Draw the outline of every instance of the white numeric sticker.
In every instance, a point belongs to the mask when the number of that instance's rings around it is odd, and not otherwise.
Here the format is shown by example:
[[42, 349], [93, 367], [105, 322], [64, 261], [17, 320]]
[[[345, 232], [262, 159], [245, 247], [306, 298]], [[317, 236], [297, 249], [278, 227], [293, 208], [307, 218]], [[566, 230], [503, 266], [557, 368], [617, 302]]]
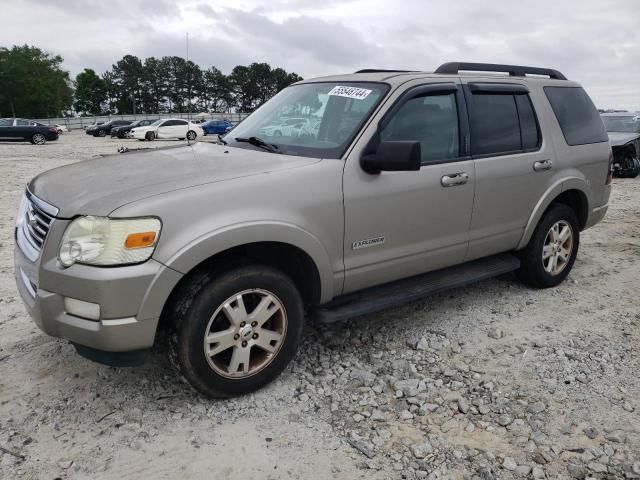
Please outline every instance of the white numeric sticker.
[[363, 88], [346, 86], [336, 86], [327, 94], [330, 96], [338, 96], [360, 100], [365, 99], [373, 90]]

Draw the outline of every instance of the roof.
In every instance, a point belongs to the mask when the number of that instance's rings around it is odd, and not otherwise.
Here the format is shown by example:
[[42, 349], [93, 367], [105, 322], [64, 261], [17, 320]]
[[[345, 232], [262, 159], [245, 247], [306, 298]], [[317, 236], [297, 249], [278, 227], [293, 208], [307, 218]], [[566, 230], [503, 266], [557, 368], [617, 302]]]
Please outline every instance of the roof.
[[344, 82], [361, 82], [386, 83], [394, 87], [411, 80], [420, 79], [455, 79], [468, 77], [481, 80], [494, 81], [508, 81], [540, 83], [567, 86], [577, 86], [577, 82], [530, 76], [524, 77], [497, 74], [477, 73], [441, 74], [423, 71], [401, 72], [391, 72], [379, 71], [377, 72], [354, 73], [321, 77], [317, 77], [304, 80], [298, 83], [306, 83], [329, 82], [335, 83]]
[[568, 86], [576, 86], [575, 82], [568, 82], [565, 76], [557, 70], [546, 68], [499, 64], [456, 62], [451, 62], [441, 65], [435, 72], [373, 69], [365, 69], [351, 74], [312, 78], [299, 83], [332, 82], [384, 82], [396, 86], [409, 80], [420, 79], [456, 79], [465, 76], [471, 76], [475, 79], [501, 81], [506, 79], [529, 83], [530, 82], [542, 82], [549, 84]]

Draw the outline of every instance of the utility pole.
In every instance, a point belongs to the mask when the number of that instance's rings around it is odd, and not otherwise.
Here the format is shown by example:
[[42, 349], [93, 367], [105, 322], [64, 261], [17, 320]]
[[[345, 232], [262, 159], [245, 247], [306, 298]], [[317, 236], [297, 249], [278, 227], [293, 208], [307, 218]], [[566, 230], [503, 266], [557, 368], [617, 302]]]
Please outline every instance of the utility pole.
[[187, 97], [188, 105], [187, 104], [188, 111], [188, 120], [190, 123], [191, 103], [191, 74], [189, 64], [189, 35], [186, 31], [186, 62], [188, 79], [188, 99]]

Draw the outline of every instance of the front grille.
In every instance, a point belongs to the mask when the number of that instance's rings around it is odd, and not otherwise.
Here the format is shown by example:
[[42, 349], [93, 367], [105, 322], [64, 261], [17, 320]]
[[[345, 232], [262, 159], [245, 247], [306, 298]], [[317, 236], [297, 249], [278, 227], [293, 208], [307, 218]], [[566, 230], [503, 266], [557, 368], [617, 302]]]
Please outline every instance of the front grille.
[[45, 241], [55, 214], [57, 213], [57, 209], [36, 198], [33, 195], [27, 194], [27, 202], [23, 221], [22, 225], [24, 236], [31, 246], [39, 252]]

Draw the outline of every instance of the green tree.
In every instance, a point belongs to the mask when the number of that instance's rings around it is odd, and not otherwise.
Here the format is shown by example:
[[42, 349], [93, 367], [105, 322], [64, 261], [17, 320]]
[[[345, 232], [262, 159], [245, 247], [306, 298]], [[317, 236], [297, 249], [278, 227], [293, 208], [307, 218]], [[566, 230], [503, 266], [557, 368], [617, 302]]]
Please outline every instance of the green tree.
[[76, 76], [75, 85], [75, 97], [74, 108], [77, 113], [84, 114], [97, 115], [102, 113], [103, 105], [106, 100], [106, 86], [105, 81], [96, 74], [94, 70], [90, 69], [86, 69]]
[[130, 55], [126, 55], [114, 65], [111, 72], [113, 76], [113, 82], [117, 90], [117, 94], [116, 107], [119, 113], [124, 114], [137, 113], [140, 109], [142, 102], [142, 89], [144, 78], [144, 69], [142, 61], [136, 56]]
[[68, 72], [63, 70], [61, 66], [63, 59], [57, 55], [53, 55], [38, 48], [26, 45], [22, 46], [14, 46], [10, 49], [0, 46], [0, 117], [5, 115], [38, 118], [60, 116], [71, 108], [73, 97], [73, 91]]

